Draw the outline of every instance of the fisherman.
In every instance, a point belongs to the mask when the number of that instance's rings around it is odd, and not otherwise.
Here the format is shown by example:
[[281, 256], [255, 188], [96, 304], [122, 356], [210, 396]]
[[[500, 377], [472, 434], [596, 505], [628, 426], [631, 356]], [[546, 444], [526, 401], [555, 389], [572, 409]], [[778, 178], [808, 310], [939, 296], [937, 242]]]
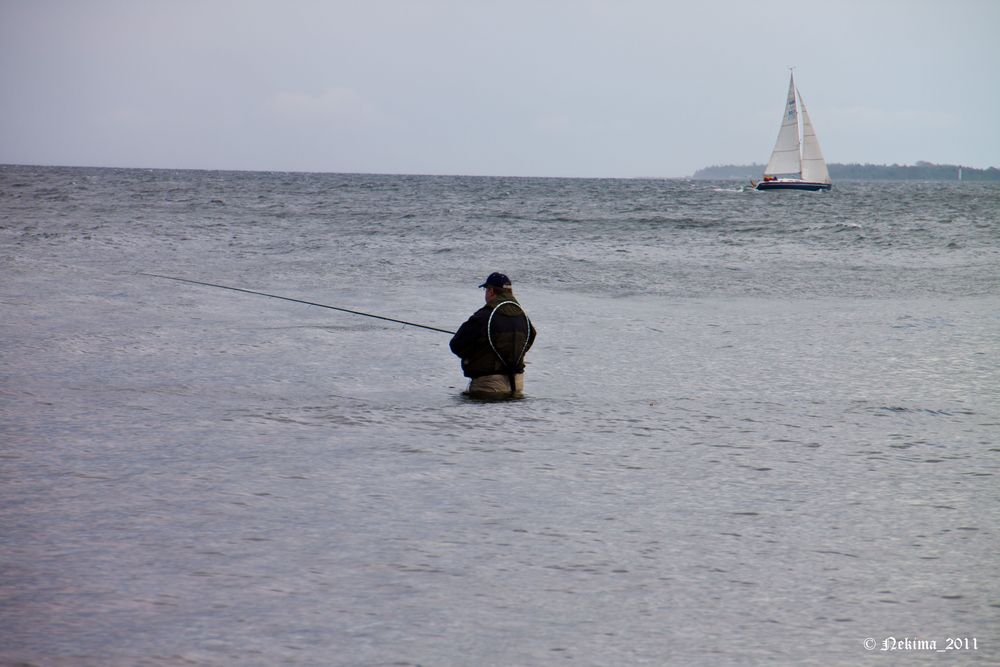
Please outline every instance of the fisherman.
[[485, 305], [473, 314], [459, 329], [450, 341], [450, 349], [461, 358], [463, 374], [471, 379], [466, 395], [479, 398], [519, 398], [523, 396], [524, 356], [535, 340], [536, 330], [523, 309], [514, 297], [510, 279], [503, 273], [491, 273], [480, 288], [485, 288]]

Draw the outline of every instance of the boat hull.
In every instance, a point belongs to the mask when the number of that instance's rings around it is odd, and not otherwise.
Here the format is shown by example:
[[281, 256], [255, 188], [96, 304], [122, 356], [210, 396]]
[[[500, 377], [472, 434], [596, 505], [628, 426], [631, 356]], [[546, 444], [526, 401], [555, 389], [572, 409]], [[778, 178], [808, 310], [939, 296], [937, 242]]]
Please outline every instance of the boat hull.
[[782, 190], [827, 191], [832, 188], [832, 183], [814, 182], [795, 180], [774, 180], [770, 181], [761, 181], [755, 184], [755, 189], [763, 191], [768, 190]]

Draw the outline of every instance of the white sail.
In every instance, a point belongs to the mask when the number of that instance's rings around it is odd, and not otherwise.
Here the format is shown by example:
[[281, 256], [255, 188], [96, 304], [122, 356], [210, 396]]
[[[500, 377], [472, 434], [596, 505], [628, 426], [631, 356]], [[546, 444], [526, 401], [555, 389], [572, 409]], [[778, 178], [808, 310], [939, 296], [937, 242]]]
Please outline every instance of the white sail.
[[831, 181], [825, 161], [822, 155], [818, 140], [800, 92], [798, 96], [801, 109], [803, 124], [801, 178], [806, 181], [822, 183], [830, 183]]
[[765, 171], [765, 176], [776, 176], [784, 174], [793, 174], [797, 176], [801, 173], [800, 146], [796, 100], [796, 93], [793, 75], [790, 80], [784, 116], [773, 151]]

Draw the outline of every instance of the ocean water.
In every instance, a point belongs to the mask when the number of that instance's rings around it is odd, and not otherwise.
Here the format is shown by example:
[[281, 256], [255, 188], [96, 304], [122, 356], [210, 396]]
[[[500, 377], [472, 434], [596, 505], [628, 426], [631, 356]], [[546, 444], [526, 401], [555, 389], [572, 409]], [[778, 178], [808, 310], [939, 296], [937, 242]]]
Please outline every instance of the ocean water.
[[[998, 664], [1000, 642], [1000, 187], [967, 183], [837, 183], [831, 193], [756, 193], [734, 182], [489, 178], [4, 167], [0, 175], [0, 664], [63, 665], [731, 665]], [[271, 293], [453, 330], [482, 303], [478, 283], [496, 270], [507, 273], [540, 334], [528, 357], [525, 400], [486, 404], [462, 398], [464, 383], [447, 334], [250, 294], [150, 277], [154, 273]]]

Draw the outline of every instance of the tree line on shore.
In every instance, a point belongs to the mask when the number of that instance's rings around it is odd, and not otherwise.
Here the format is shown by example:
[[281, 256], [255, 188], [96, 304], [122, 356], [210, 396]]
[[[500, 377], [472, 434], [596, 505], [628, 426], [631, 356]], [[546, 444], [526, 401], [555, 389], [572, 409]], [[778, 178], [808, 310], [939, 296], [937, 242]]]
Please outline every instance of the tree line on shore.
[[[957, 165], [937, 164], [921, 161], [913, 165], [890, 165], [829, 163], [828, 168], [832, 180], [853, 180], [866, 181], [870, 180], [919, 181], [1000, 181], [1000, 169], [994, 167], [979, 169]], [[718, 165], [700, 169], [692, 177], [696, 179], [719, 180], [735, 180], [758, 179], [762, 177], [765, 165], [761, 164], [749, 165]]]

